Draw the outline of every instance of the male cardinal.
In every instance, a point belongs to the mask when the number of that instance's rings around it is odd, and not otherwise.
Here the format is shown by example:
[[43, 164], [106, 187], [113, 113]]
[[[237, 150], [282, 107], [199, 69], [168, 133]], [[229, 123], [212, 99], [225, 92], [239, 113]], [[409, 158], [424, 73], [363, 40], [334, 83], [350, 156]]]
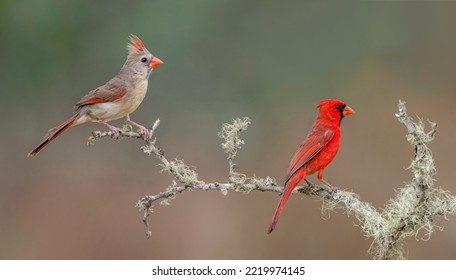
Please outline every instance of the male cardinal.
[[323, 179], [323, 172], [327, 165], [333, 160], [337, 153], [339, 148], [341, 135], [340, 128], [340, 123], [343, 117], [354, 113], [354, 110], [339, 100], [322, 100], [317, 105], [319, 112], [316, 120], [310, 132], [305, 140], [298, 149], [294, 155], [288, 168], [288, 174], [286, 177], [284, 190], [282, 196], [276, 209], [269, 229], [268, 234], [273, 231], [277, 223], [285, 205], [292, 192], [295, 188], [303, 179], [310, 184], [305, 178], [308, 175], [318, 172], [317, 178], [322, 182], [328, 186], [334, 191], [333, 187]]
[[124, 118], [126, 122], [134, 126], [138, 127], [141, 133], [148, 137], [148, 130], [144, 127], [130, 120], [129, 116], [140, 104], [144, 98], [147, 91], [148, 83], [148, 79], [153, 69], [164, 63], [158, 58], [153, 56], [145, 47], [144, 43], [136, 35], [130, 35], [130, 43], [127, 47], [128, 53], [127, 59], [118, 74], [105, 84], [91, 91], [87, 94], [75, 105], [76, 109], [73, 116], [61, 124], [49, 130], [39, 145], [27, 155], [35, 155], [59, 135], [70, 127], [88, 122], [98, 122], [107, 126], [113, 133], [114, 139], [120, 136], [121, 129], [111, 125], [107, 122], [118, 119]]

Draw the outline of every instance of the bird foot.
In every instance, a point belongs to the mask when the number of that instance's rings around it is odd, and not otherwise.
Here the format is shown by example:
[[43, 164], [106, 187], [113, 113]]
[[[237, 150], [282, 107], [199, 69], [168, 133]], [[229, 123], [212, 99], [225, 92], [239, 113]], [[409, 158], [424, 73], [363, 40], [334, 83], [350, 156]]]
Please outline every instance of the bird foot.
[[323, 179], [321, 178], [318, 179], [323, 183], [328, 187], [329, 187], [331, 191], [330, 190], [330, 195], [332, 198], [335, 191], [335, 187], [334, 187], [329, 183]]
[[139, 133], [143, 136], [143, 140], [146, 142], [151, 140], [152, 138], [151, 131], [143, 126], [131, 120], [128, 117], [125, 119], [126, 123], [127, 123], [136, 127], [139, 129]]
[[111, 138], [115, 139], [119, 139], [122, 133], [122, 129], [116, 127], [111, 125], [104, 121], [101, 121], [99, 122], [107, 127], [108, 127], [111, 132]]
[[114, 139], [119, 139], [122, 133], [122, 129], [112, 126], [111, 125], [110, 130], [112, 134], [111, 137]]
[[137, 126], [141, 135], [143, 135], [144, 141], [149, 141], [152, 137], [152, 136], [149, 129], [148, 129], [143, 126], [139, 125]]

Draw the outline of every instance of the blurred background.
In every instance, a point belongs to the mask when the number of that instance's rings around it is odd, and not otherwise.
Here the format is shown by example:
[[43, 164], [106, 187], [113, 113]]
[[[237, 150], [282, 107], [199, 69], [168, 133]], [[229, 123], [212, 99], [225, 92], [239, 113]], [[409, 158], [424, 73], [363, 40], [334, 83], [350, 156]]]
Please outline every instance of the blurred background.
[[[379, 210], [412, 176], [408, 168], [414, 152], [405, 138], [405, 127], [394, 118], [399, 98], [406, 101], [410, 115], [437, 122], [440, 130], [431, 146], [438, 171], [435, 184], [456, 194], [454, 181], [456, 80], [456, 2], [372, 1], [353, 3], [330, 1], [101, 1], [0, 1], [1, 118], [0, 197], [0, 259], [369, 259], [368, 249], [372, 241], [363, 236], [354, 219], [339, 211], [326, 218], [321, 216], [321, 201], [312, 197], [292, 196], [274, 233], [268, 236], [266, 231], [279, 198], [278, 194], [254, 192], [247, 195], [231, 192], [225, 197], [219, 192], [187, 192], [180, 195], [167, 207], [157, 205], [150, 219], [152, 238], [145, 239], [141, 212], [134, 206], [138, 199], [164, 190], [173, 180], [168, 174], [160, 173], [159, 160], [144, 155], [139, 149], [141, 142], [128, 139], [116, 141], [107, 139], [87, 148], [86, 141], [91, 131], [105, 128], [99, 124], [89, 124], [70, 129], [34, 158], [27, 158], [27, 153], [39, 143], [46, 131], [70, 117], [73, 105], [85, 94], [116, 75], [126, 57], [126, 44], [130, 34], [138, 34], [150, 51], [165, 62], [151, 75], [148, 94], [132, 119], [147, 126], [160, 117], [161, 123], [157, 131], [158, 144], [170, 159], [178, 158], [195, 167], [201, 180], [223, 182], [227, 181], [228, 165], [217, 134], [222, 124], [236, 117], [248, 116], [254, 122], [243, 136], [246, 142], [236, 157], [238, 170], [250, 176], [273, 177], [282, 185], [289, 161], [313, 123], [316, 114], [315, 103], [324, 98], [340, 98], [357, 112], [342, 122], [342, 143], [338, 156], [326, 170], [325, 178], [334, 185], [354, 191]], [[456, 259], [456, 217], [437, 221], [444, 230], [434, 232], [429, 241], [411, 238], [406, 242], [407, 257], [411, 259]]]

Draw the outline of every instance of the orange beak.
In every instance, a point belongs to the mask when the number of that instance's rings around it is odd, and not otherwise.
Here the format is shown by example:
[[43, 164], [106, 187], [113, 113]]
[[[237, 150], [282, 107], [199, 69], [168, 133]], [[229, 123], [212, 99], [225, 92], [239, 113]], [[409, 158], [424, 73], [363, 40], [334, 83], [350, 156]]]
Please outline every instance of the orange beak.
[[348, 107], [350, 106], [345, 106], [344, 110], [343, 111], [343, 115], [346, 116], [356, 113], [355, 112], [352, 108]]
[[149, 67], [152, 68], [154, 68], [164, 63], [163, 62], [163, 61], [156, 57], [153, 57], [150, 62], [150, 63]]

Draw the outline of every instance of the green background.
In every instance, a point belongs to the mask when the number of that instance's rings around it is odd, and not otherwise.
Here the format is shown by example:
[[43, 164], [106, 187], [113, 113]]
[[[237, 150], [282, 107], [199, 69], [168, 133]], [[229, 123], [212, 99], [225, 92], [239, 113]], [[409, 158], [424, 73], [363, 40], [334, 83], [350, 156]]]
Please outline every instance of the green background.
[[[170, 159], [178, 157], [196, 168], [201, 180], [226, 182], [228, 167], [217, 133], [222, 124], [236, 117], [249, 116], [253, 123], [244, 135], [246, 142], [236, 158], [239, 172], [274, 177], [282, 185], [290, 158], [307, 133], [316, 115], [315, 103], [324, 98], [340, 98], [357, 112], [342, 122], [342, 143], [338, 156], [325, 172], [325, 178], [334, 185], [354, 191], [380, 209], [411, 176], [408, 166], [414, 153], [405, 138], [405, 129], [394, 116], [399, 98], [405, 100], [411, 115], [439, 123], [439, 132], [431, 145], [438, 170], [436, 185], [455, 192], [454, 177], [455, 139], [456, 3], [440, 1], [233, 1], [0, 1], [1, 140], [0, 175], [0, 259], [366, 259], [371, 241], [364, 237], [352, 218], [340, 211], [322, 219], [320, 200], [308, 197], [292, 196], [274, 233], [265, 235], [278, 198], [278, 194], [253, 192], [248, 195], [230, 192], [226, 197], [217, 192], [189, 192], [179, 195], [169, 207], [157, 206], [151, 218], [152, 239], [145, 239], [140, 212], [134, 206], [138, 198], [163, 191], [173, 180], [168, 174], [161, 173], [157, 158], [147, 157], [139, 150], [140, 142], [125, 139], [119, 141], [105, 140], [89, 148], [84, 145], [91, 131], [104, 128], [96, 123], [72, 128], [35, 157], [26, 159], [27, 153], [38, 143], [47, 130], [70, 117], [73, 106], [84, 94], [107, 81], [118, 72], [126, 57], [125, 47], [130, 34], [137, 34], [153, 54], [166, 62], [150, 76], [148, 95], [131, 118], [147, 126], [160, 117], [161, 123], [157, 131], [158, 144]], [[445, 230], [435, 232], [426, 243], [422, 234], [408, 240], [406, 257], [413, 259], [456, 259], [456, 218], [438, 221]]]

